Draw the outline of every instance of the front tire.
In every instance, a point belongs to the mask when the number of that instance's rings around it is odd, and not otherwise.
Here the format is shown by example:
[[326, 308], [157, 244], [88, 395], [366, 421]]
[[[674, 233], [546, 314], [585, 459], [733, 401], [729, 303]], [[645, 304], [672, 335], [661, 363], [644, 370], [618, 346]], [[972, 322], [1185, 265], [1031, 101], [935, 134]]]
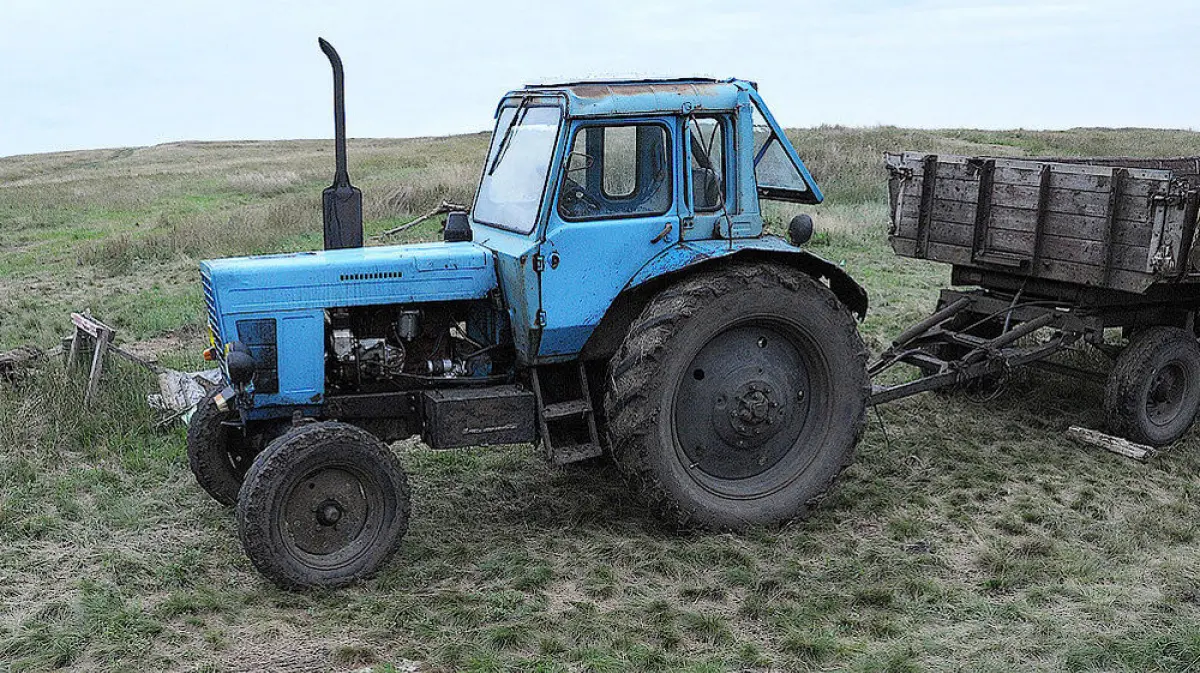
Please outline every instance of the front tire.
[[207, 397], [199, 402], [188, 425], [187, 434], [187, 450], [189, 466], [200, 486], [216, 500], [225, 505], [236, 504], [244, 475], [253, 459], [253, 454], [247, 454], [236, 440], [235, 431], [224, 423], [237, 420], [237, 413], [232, 411], [222, 412], [215, 403], [215, 394]]
[[1183, 329], [1172, 327], [1152, 327], [1135, 333], [1127, 346], [1119, 355], [1106, 384], [1105, 409], [1111, 431], [1133, 441], [1154, 446], [1170, 444], [1183, 436], [1192, 425], [1200, 408], [1200, 345], [1195, 336]]
[[865, 424], [865, 409], [870, 390], [866, 370], [867, 353], [850, 313], [824, 285], [794, 269], [768, 264], [729, 267], [690, 278], [656, 296], [637, 319], [612, 364], [606, 404], [616, 461], [652, 503], [678, 524], [729, 530], [779, 523], [804, 515], [850, 461]]
[[318, 422], [295, 428], [271, 443], [254, 462], [242, 487], [237, 508], [240, 539], [255, 568], [277, 585], [284, 589], [340, 587], [371, 576], [395, 554], [409, 523], [410, 495], [407, 478], [395, 454], [375, 436], [355, 426], [333, 422]]

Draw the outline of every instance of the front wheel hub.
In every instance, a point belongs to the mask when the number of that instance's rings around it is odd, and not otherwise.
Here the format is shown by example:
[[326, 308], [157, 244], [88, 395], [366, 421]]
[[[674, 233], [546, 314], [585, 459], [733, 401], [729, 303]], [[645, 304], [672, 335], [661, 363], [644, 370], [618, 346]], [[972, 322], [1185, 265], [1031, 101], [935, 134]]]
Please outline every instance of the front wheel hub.
[[296, 483], [288, 498], [285, 522], [286, 536], [293, 545], [304, 553], [316, 556], [333, 556], [359, 543], [360, 536], [367, 527], [372, 499], [365, 490], [363, 480], [356, 470], [339, 466], [321, 468], [310, 473]]
[[336, 525], [342, 516], [343, 510], [337, 502], [332, 500], [328, 500], [320, 505], [316, 511], [317, 521], [320, 525], [327, 526]]

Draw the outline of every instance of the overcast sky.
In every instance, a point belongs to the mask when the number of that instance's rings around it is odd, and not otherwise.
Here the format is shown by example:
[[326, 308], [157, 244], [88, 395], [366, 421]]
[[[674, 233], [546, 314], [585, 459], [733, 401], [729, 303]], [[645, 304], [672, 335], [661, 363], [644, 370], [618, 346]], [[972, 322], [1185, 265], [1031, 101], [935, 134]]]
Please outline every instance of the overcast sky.
[[1199, 41], [1200, 3], [1190, 0], [806, 0], [728, 1], [588, 0], [545, 2], [450, 0], [294, 0], [287, 2], [148, 0], [0, 0], [0, 156], [58, 150], [139, 145], [180, 140], [308, 138], [332, 136], [329, 69], [315, 37], [331, 39], [347, 65], [349, 134], [358, 137], [404, 137], [486, 130], [498, 97], [526, 82], [616, 76], [734, 76], [755, 80], [778, 118], [787, 126], [892, 124], [918, 127], [1063, 128], [1078, 126], [1199, 127], [1200, 123]]

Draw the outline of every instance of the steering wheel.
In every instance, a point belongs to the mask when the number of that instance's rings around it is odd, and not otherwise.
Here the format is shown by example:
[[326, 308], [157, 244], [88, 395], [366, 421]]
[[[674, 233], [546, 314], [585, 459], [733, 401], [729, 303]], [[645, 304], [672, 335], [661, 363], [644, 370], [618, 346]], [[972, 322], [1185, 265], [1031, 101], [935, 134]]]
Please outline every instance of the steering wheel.
[[568, 176], [564, 181], [562, 196], [562, 204], [567, 211], [574, 215], [583, 215], [589, 212], [600, 212], [601, 204], [588, 194], [582, 185]]

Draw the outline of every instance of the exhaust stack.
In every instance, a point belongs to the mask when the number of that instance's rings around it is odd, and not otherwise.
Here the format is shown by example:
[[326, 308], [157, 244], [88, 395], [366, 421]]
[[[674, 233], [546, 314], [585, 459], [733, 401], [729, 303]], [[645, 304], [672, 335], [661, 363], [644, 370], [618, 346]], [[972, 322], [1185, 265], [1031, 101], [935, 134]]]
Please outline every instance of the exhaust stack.
[[322, 196], [324, 233], [324, 246], [326, 250], [359, 247], [363, 246], [362, 197], [361, 191], [351, 185], [347, 168], [344, 95], [344, 76], [342, 62], [335, 48], [323, 38], [318, 38], [319, 46], [328, 58], [333, 69], [336, 171], [332, 185], [324, 190]]

